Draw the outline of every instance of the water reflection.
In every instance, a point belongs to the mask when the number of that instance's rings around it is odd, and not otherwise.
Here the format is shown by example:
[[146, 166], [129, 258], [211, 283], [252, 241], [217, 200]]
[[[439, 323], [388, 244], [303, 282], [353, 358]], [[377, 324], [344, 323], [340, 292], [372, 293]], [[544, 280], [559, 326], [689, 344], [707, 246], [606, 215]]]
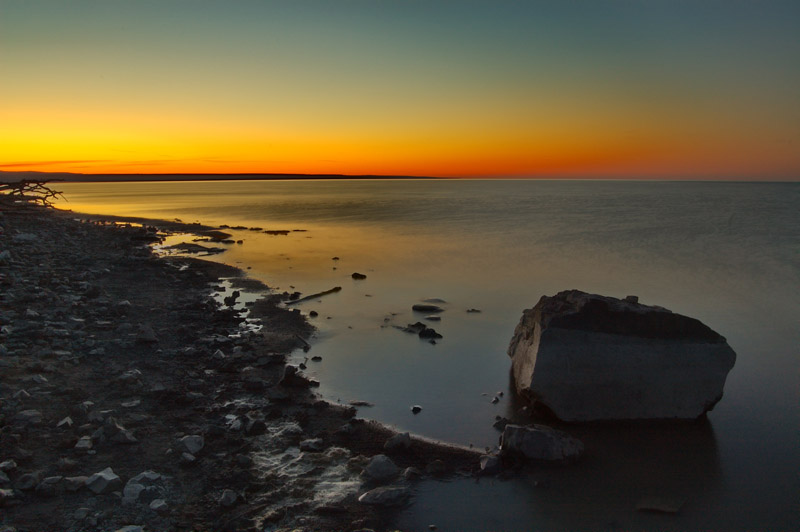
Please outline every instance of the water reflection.
[[[414, 504], [400, 515], [397, 527], [408, 530], [422, 530], [435, 523], [441, 530], [631, 530], [681, 530], [703, 528], [725, 529], [730, 520], [720, 502], [722, 477], [715, 436], [711, 424], [705, 419], [692, 423], [644, 425], [609, 425], [566, 428], [585, 442], [586, 454], [579, 463], [565, 467], [533, 466], [508, 480], [487, 479], [461, 479], [451, 482], [426, 481], [420, 485]], [[638, 512], [636, 507], [641, 498], [649, 495], [686, 501], [677, 515], [663, 515]]]

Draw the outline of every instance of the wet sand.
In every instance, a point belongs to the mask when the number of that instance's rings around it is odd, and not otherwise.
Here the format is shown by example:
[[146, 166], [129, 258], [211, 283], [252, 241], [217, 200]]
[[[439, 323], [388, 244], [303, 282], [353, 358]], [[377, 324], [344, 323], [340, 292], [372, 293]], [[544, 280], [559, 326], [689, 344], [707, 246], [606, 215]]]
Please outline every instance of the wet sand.
[[[172, 222], [136, 220], [149, 228], [124, 224], [125, 220], [40, 209], [7, 210], [0, 217], [0, 374], [0, 502], [3, 530], [115, 530], [129, 526], [150, 530], [383, 530], [394, 520], [398, 505], [360, 503], [358, 497], [379, 485], [391, 486], [404, 502], [419, 478], [477, 474], [479, 453], [413, 438], [410, 447], [383, 448], [395, 432], [381, 425], [356, 418], [356, 408], [323, 402], [314, 392], [314, 382], [286, 362], [288, 353], [304, 346], [314, 329], [299, 312], [282, 307], [282, 296], [248, 279], [236, 268], [184, 256], [156, 257], [149, 245], [168, 232], [198, 232], [209, 228]], [[264, 326], [259, 332], [240, 328], [245, 316], [211, 296], [225, 284], [262, 293], [263, 297], [248, 307], [248, 318]], [[364, 472], [372, 456], [386, 453], [398, 468], [382, 481]]]

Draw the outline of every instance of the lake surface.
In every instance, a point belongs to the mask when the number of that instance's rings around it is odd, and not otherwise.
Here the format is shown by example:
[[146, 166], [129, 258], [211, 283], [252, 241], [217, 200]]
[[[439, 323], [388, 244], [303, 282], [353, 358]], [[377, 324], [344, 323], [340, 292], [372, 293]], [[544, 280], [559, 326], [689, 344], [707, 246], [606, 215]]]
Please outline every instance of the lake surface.
[[[419, 531], [434, 523], [442, 530], [631, 529], [797, 530], [800, 526], [800, 191], [800, 184], [586, 181], [452, 181], [439, 180], [353, 181], [294, 181], [59, 184], [69, 201], [61, 206], [79, 211], [293, 231], [286, 235], [231, 231], [245, 242], [212, 259], [238, 265], [276, 290], [311, 294], [341, 285], [341, 292], [297, 305], [303, 312], [318, 311], [312, 321], [318, 328], [310, 355], [322, 355], [322, 362], [308, 362], [310, 373], [321, 381], [320, 394], [333, 401], [363, 400], [375, 404], [358, 414], [428, 437], [481, 447], [497, 445], [498, 432], [491, 427], [496, 415], [516, 418], [518, 407], [510, 392], [507, 346], [521, 313], [545, 295], [572, 288], [619, 297], [638, 295], [641, 301], [697, 318], [727, 338], [738, 357], [726, 383], [724, 398], [702, 423], [678, 426], [634, 427], [571, 427], [569, 431], [586, 442], [586, 459], [571, 468], [543, 469], [528, 479], [422, 482], [413, 504], [401, 514], [398, 527]], [[441, 321], [428, 324], [444, 335], [434, 346], [396, 328], [422, 319], [410, 306], [428, 298], [444, 299]], [[686, 501], [678, 515], [643, 514], [634, 510], [641, 495], [678, 497]], [[368, 275], [364, 281], [352, 280], [353, 271]], [[416, 403], [424, 408], [417, 416], [409, 411]], [[489, 402], [502, 390], [500, 403]]]

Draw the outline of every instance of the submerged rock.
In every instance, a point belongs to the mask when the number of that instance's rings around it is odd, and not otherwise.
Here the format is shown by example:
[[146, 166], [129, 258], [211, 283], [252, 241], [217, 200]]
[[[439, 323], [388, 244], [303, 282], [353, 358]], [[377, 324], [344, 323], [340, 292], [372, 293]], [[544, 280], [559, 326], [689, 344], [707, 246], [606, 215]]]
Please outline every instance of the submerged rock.
[[502, 452], [522, 456], [526, 459], [553, 462], [568, 462], [573, 461], [580, 457], [584, 449], [583, 443], [577, 439], [559, 431], [540, 425], [535, 425], [531, 427], [510, 424], [505, 427], [500, 440]]
[[357, 500], [363, 504], [382, 506], [396, 506], [404, 504], [410, 498], [410, 489], [403, 487], [379, 487], [362, 494]]
[[623, 300], [571, 290], [562, 292], [552, 297], [543, 296], [534, 307], [525, 311], [510, 343], [508, 353], [512, 360], [512, 373], [517, 391], [523, 396], [546, 408], [561, 420], [573, 422], [658, 419], [694, 419], [706, 413], [721, 399], [726, 377], [737, 357], [724, 338], [696, 319], [676, 314], [664, 308], [639, 304], [632, 296]]
[[437, 305], [431, 304], [415, 304], [411, 307], [413, 311], [427, 313], [434, 313], [443, 312], [444, 310], [443, 308]]

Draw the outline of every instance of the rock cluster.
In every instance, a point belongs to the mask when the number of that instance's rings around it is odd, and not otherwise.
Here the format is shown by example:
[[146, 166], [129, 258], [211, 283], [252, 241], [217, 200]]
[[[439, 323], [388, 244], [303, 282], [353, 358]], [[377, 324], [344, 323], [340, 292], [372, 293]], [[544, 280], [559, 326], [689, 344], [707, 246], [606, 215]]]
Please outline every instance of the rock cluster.
[[[477, 455], [405, 439], [384, 449], [393, 432], [380, 425], [352, 420], [356, 409], [321, 402], [311, 390], [315, 382], [287, 363], [287, 354], [312, 331], [300, 313], [281, 308], [271, 293], [250, 307], [249, 322], [260, 320], [263, 330], [244, 329], [242, 311], [222, 305], [230, 291], [218, 290], [220, 276], [232, 277], [231, 286], [236, 289], [236, 269], [181, 256], [157, 258], [145, 244], [157, 238], [157, 232], [125, 224], [78, 221], [50, 211], [0, 214], [0, 372], [0, 509], [4, 526], [28, 530], [248, 530], [269, 522], [292, 528], [302, 522], [316, 530], [339, 530], [357, 522], [379, 526], [382, 516], [357, 497], [373, 488], [362, 474], [372, 456], [385, 453], [399, 471], [385, 488], [407, 488], [405, 470], [443, 460], [450, 470], [477, 464]], [[319, 474], [313, 487], [309, 485], [308, 471]]]

